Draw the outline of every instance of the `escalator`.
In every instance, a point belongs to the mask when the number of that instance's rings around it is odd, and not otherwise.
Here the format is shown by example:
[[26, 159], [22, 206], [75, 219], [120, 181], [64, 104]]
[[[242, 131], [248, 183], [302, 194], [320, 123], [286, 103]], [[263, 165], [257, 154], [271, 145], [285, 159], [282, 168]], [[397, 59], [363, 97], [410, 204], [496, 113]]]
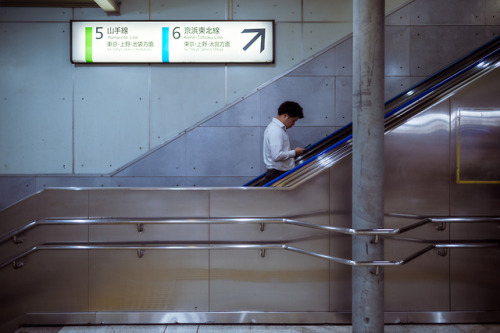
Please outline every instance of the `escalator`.
[[[498, 89], [500, 56], [498, 38], [386, 103], [386, 169], [384, 230], [353, 230], [351, 222], [351, 124], [313, 145], [298, 161], [293, 170], [265, 186], [284, 189], [270, 190], [251, 186], [257, 179], [242, 187], [214, 188], [48, 188], [0, 211], [0, 305], [0, 330], [4, 331], [24, 325], [162, 324], [167, 323], [212, 324], [250, 323], [259, 324], [299, 323], [303, 324], [350, 323], [351, 299], [351, 266], [360, 264], [351, 260], [351, 239], [359, 233], [384, 236], [386, 261], [374, 264], [388, 266], [385, 275], [386, 301], [385, 314], [387, 323], [438, 323], [497, 322], [500, 317], [500, 259], [499, 252], [500, 181], [498, 172], [487, 178], [470, 179], [476, 174], [477, 164], [463, 164], [463, 176], [469, 183], [458, 183], [455, 165], [458, 161], [457, 138], [461, 132], [464, 149], [459, 161], [483, 163], [480, 156], [498, 155], [500, 120]], [[445, 100], [454, 94], [454, 103], [467, 110], [458, 110]], [[498, 169], [498, 159], [491, 159], [488, 171]], [[463, 128], [454, 118], [461, 113]], [[491, 115], [485, 122], [487, 110]]]
[[[452, 95], [463, 87], [492, 71], [500, 66], [500, 36], [471, 53], [385, 103], [385, 134], [406, 121]], [[296, 167], [268, 183], [262, 186], [266, 187], [291, 187], [301, 184], [321, 172], [327, 169], [352, 152], [352, 123], [309, 147], [304, 154], [296, 159]], [[255, 186], [264, 179], [265, 173], [245, 184], [244, 186]]]

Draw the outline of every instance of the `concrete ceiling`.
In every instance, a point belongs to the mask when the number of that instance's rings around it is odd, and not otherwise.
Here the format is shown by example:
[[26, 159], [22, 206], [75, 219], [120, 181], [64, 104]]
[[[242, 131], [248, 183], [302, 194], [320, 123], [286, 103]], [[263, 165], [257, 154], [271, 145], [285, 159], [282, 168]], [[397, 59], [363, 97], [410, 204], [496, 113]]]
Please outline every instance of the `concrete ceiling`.
[[76, 8], [101, 8], [105, 11], [110, 15], [119, 15], [119, 2], [116, 0], [0, 0], [0, 7], [53, 7]]

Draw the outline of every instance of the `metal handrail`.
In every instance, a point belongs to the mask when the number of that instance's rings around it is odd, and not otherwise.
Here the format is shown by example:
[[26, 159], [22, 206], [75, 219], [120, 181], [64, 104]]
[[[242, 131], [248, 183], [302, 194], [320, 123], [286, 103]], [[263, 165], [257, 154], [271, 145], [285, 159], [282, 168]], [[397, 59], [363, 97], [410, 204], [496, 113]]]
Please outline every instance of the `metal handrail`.
[[[498, 67], [500, 63], [500, 38], [498, 37], [413, 87], [385, 103], [385, 118], [384, 125], [386, 133], [397, 127], [408, 119], [447, 98], [454, 92]], [[343, 157], [350, 154], [352, 150], [352, 124], [349, 124], [328, 137], [321, 140], [309, 148], [306, 153], [297, 159], [297, 165], [286, 173], [262, 186], [264, 187], [293, 187], [304, 182], [337, 163]], [[243, 186], [250, 186], [262, 179], [264, 175], [261, 175]], [[307, 170], [303, 169], [307, 166]]]
[[0, 269], [12, 264], [15, 269], [22, 267], [25, 263], [19, 262], [19, 260], [35, 252], [43, 250], [134, 250], [141, 251], [141, 258], [144, 250], [207, 250], [242, 249], [257, 249], [262, 250], [273, 249], [277, 249], [289, 251], [324, 259], [338, 263], [353, 266], [400, 266], [408, 263], [435, 248], [483, 248], [500, 247], [500, 240], [497, 242], [484, 242], [464, 243], [432, 244], [412, 254], [401, 260], [397, 260], [391, 261], [387, 260], [359, 261], [331, 256], [290, 246], [286, 244], [181, 244], [165, 243], [162, 245], [152, 243], [120, 243], [122, 244], [110, 243], [91, 244], [87, 243], [55, 244], [43, 244], [35, 246], [14, 257], [8, 259], [0, 264]]
[[356, 236], [357, 235], [372, 235], [384, 236], [397, 235], [414, 229], [426, 224], [433, 223], [448, 223], [495, 222], [500, 223], [500, 217], [488, 216], [490, 217], [428, 217], [402, 227], [393, 229], [386, 228], [368, 229], [357, 229], [331, 226], [321, 225], [285, 218], [183, 218], [104, 218], [56, 219], [42, 219], [30, 222], [24, 226], [7, 233], [0, 237], [0, 245], [12, 238], [15, 241], [17, 236], [38, 226], [49, 225], [101, 225], [124, 224], [134, 224], [138, 225], [147, 224], [247, 224], [263, 224], [267, 223], [278, 224], [286, 224], [344, 234]]

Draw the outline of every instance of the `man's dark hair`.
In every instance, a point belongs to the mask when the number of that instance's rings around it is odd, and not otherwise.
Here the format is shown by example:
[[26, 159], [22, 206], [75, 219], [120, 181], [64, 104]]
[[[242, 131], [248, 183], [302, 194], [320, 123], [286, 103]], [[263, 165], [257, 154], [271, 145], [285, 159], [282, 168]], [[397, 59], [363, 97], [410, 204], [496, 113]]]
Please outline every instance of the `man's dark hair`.
[[289, 101], [285, 101], [279, 106], [278, 111], [278, 115], [287, 114], [291, 117], [299, 117], [299, 119], [305, 118], [304, 117], [303, 113], [303, 109], [297, 102]]

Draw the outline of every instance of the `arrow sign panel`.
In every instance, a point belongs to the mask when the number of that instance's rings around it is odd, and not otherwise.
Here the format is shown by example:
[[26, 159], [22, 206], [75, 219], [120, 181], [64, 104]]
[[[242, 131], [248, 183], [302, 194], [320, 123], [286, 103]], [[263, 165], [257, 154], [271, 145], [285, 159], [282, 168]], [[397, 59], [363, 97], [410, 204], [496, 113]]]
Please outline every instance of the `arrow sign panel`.
[[[274, 21], [71, 21], [71, 62], [76, 63], [226, 63], [274, 63]], [[251, 47], [260, 39], [260, 47]], [[250, 33], [256, 34], [249, 41]]]
[[253, 39], [247, 44], [246, 43], [245, 47], [242, 49], [246, 51], [260, 36], [261, 38], [261, 45], [260, 50], [261, 54], [264, 50], [265, 48], [265, 29], [246, 29], [241, 32], [243, 33], [257, 33]]

